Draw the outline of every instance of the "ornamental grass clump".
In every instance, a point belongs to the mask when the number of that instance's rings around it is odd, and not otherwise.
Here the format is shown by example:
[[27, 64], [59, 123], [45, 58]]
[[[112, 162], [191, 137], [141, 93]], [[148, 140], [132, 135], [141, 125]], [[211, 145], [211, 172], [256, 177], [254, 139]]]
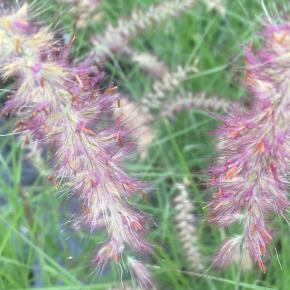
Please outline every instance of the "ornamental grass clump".
[[272, 238], [272, 231], [269, 225], [270, 217], [276, 215], [284, 216], [285, 209], [290, 205], [286, 195], [290, 156], [290, 132], [289, 127], [290, 115], [289, 111], [290, 101], [289, 95], [290, 89], [289, 81], [290, 23], [275, 24], [266, 22], [262, 36], [261, 47], [255, 51], [250, 44], [245, 48], [246, 63], [244, 79], [249, 91], [253, 97], [250, 108], [246, 109], [236, 106], [230, 107], [226, 116], [220, 118], [222, 123], [217, 132], [218, 139], [217, 150], [219, 156], [216, 163], [210, 170], [211, 178], [210, 183], [214, 190], [213, 197], [209, 204], [211, 221], [223, 227], [227, 227], [234, 223], [241, 223], [242, 231], [238, 234], [225, 240], [220, 247], [214, 258], [213, 265], [222, 267], [234, 262], [239, 264], [244, 268], [250, 268], [253, 264], [257, 263], [262, 271], [266, 271], [264, 259], [268, 246]]
[[[104, 76], [90, 60], [86, 59], [79, 63], [68, 61], [73, 38], [65, 45], [61, 39], [57, 39], [55, 35], [50, 29], [41, 27], [37, 22], [31, 19], [30, 7], [25, 3], [21, 7], [3, 10], [0, 19], [0, 52], [1, 74], [3, 80], [13, 77], [17, 79], [14, 91], [5, 104], [2, 110], [3, 114], [15, 114], [18, 118], [15, 131], [24, 136], [26, 141], [30, 138], [37, 141], [39, 146], [43, 146], [51, 150], [53, 157], [53, 174], [50, 178], [61, 187], [70, 188], [71, 194], [79, 198], [82, 210], [73, 217], [75, 227], [88, 226], [92, 231], [103, 227], [107, 233], [107, 240], [99, 246], [93, 259], [100, 270], [109, 261], [119, 262], [127, 248], [130, 252], [147, 253], [151, 250], [150, 244], [144, 238], [146, 230], [146, 223], [148, 219], [144, 213], [135, 209], [128, 199], [137, 192], [143, 194], [145, 184], [128, 175], [123, 166], [124, 160], [135, 148], [135, 142], [126, 131], [122, 115], [114, 120], [113, 111], [120, 107], [120, 100], [113, 87], [106, 89], [101, 88], [101, 82]], [[133, 265], [131, 272], [135, 274], [137, 280], [142, 277], [141, 285], [152, 286], [151, 274], [137, 273], [140, 268], [143, 272], [145, 267], [139, 259], [137, 268], [133, 262], [128, 263], [129, 267]], [[128, 261], [138, 261], [131, 257]]]

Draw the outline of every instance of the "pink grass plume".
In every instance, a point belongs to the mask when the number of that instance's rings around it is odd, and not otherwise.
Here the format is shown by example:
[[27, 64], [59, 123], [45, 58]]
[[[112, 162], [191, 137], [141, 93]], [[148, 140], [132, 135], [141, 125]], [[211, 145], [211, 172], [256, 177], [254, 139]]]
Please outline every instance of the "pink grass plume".
[[213, 196], [211, 202], [207, 205], [210, 209], [210, 220], [222, 227], [227, 227], [234, 223], [242, 224], [242, 232], [238, 235], [228, 238], [220, 247], [214, 258], [213, 265], [223, 267], [233, 262], [240, 263], [243, 268], [250, 268], [252, 264], [257, 263], [262, 271], [266, 271], [264, 257], [273, 234], [269, 224], [270, 217], [276, 215], [284, 216], [284, 211], [289, 205], [286, 193], [288, 182], [287, 176], [289, 169], [290, 147], [289, 112], [290, 100], [288, 95], [289, 89], [288, 77], [289, 73], [290, 23], [272, 24], [266, 23], [262, 35], [261, 47], [254, 52], [251, 44], [245, 47], [246, 64], [244, 78], [245, 83], [252, 96], [252, 102], [249, 109], [243, 109], [236, 105], [228, 108], [228, 114], [220, 118], [222, 123], [216, 132], [218, 137], [217, 151], [218, 157], [216, 162], [210, 170], [211, 177], [210, 184], [213, 189]]
[[11, 77], [16, 77], [15, 93], [7, 100], [1, 112], [7, 114], [13, 113], [19, 118], [15, 129], [25, 137], [32, 137], [39, 145], [51, 150], [53, 158], [53, 174], [50, 178], [60, 187], [70, 190], [71, 195], [77, 196], [81, 204], [81, 212], [74, 215], [75, 228], [87, 226], [93, 231], [102, 228], [107, 232], [107, 239], [103, 244], [99, 245], [93, 260], [96, 266], [101, 269], [111, 261], [118, 263], [127, 250], [141, 254], [145, 254], [151, 251], [151, 245], [145, 238], [148, 218], [146, 214], [135, 208], [129, 198], [138, 193], [144, 195], [145, 184], [128, 174], [124, 166], [124, 161], [135, 149], [135, 142], [126, 129], [121, 114], [118, 119], [113, 119], [113, 111], [119, 108], [119, 97], [114, 86], [105, 89], [101, 88], [101, 82], [105, 75], [88, 59], [78, 62], [70, 61], [69, 57], [73, 39], [64, 45], [48, 28], [43, 28], [30, 19], [30, 6], [24, 5], [1, 14], [0, 19], [0, 51], [1, 75], [4, 80]]

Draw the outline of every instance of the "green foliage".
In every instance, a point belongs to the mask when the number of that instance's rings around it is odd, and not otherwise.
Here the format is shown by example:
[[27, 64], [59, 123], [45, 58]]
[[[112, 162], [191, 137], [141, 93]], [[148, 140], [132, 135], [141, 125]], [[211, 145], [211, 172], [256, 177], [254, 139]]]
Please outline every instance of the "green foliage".
[[[275, 235], [266, 263], [268, 270], [266, 274], [261, 274], [256, 268], [249, 272], [239, 274], [239, 270], [234, 267], [221, 271], [208, 270], [201, 274], [186, 272], [186, 253], [182, 252], [173, 224], [172, 198], [175, 193], [172, 185], [186, 177], [191, 181], [191, 199], [195, 203], [198, 232], [198, 237], [205, 264], [210, 265], [211, 256], [225, 232], [206, 222], [207, 212], [203, 207], [210, 196], [204, 185], [207, 178], [206, 169], [213, 156], [214, 137], [208, 132], [216, 127], [216, 121], [205, 112], [195, 109], [177, 114], [172, 122], [159, 115], [154, 125], [157, 137], [151, 146], [149, 156], [146, 160], [129, 166], [134, 173], [152, 183], [154, 189], [149, 195], [148, 202], [144, 204], [141, 198], [136, 201], [154, 220], [149, 238], [155, 247], [152, 259], [148, 260], [160, 289], [191, 290], [205, 289], [214, 290], [245, 289], [289, 289], [290, 273], [289, 225], [283, 220], [276, 218], [273, 223]], [[33, 289], [52, 290], [71, 290], [108, 289], [119, 283], [118, 267], [107, 268], [102, 275], [98, 275], [90, 264], [91, 254], [96, 244], [103, 240], [102, 234], [92, 234], [88, 231], [74, 232], [66, 223], [75, 207], [68, 199], [68, 194], [50, 184], [45, 177], [38, 176], [31, 186], [21, 185], [21, 178], [27, 169], [23, 164], [24, 156], [20, 141], [14, 136], [5, 136], [0, 139], [1, 154], [0, 159], [0, 289], [7, 290]], [[192, 64], [195, 58], [199, 59], [199, 72], [188, 77], [179, 91], [205, 92], [234, 100], [245, 100], [247, 96], [241, 84], [243, 60], [242, 55], [242, 44], [250, 40], [254, 30], [264, 16], [264, 11], [258, 1], [247, 0], [233, 1], [227, 0], [226, 5], [227, 14], [224, 18], [215, 11], [207, 11], [206, 6], [198, 1], [195, 7], [176, 19], [170, 19], [132, 40], [132, 47], [141, 52], [151, 51], [174, 69], [179, 65]], [[156, 0], [102, 0], [99, 10], [102, 14], [101, 20], [95, 23], [90, 18], [87, 29], [78, 29], [73, 53], [79, 57], [93, 48], [89, 39], [101, 31], [109, 23], [115, 23], [118, 17], [129, 15], [134, 6], [144, 8]], [[118, 85], [120, 91], [125, 91], [138, 101], [151, 90], [153, 80], [141, 71], [139, 67], [119, 54], [106, 64], [106, 71], [110, 80]], [[55, 27], [62, 27], [68, 38], [72, 32], [72, 18], [67, 4], [62, 6], [53, 1], [37, 1], [45, 11], [41, 17], [47, 23], [55, 22]], [[287, 5], [287, 1], [273, 1], [266, 7], [276, 15], [275, 9]], [[7, 123], [1, 126], [2, 133], [7, 128], [11, 131], [14, 124]]]

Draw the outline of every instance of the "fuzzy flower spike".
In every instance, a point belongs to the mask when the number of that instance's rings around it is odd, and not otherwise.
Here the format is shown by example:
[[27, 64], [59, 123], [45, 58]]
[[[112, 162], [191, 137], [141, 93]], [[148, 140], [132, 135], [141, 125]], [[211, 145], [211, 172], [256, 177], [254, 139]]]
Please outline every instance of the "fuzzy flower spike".
[[[113, 121], [112, 114], [114, 108], [119, 107], [119, 98], [112, 87], [105, 90], [100, 88], [100, 81], [103, 76], [89, 60], [74, 64], [67, 61], [71, 43], [64, 46], [48, 29], [40, 27], [29, 20], [29, 8], [25, 3], [20, 9], [1, 15], [0, 20], [0, 50], [1, 74], [4, 79], [14, 76], [18, 79], [15, 93], [6, 103], [2, 111], [7, 114], [14, 113], [20, 118], [15, 129], [27, 138], [32, 137], [42, 146], [48, 147], [53, 153], [54, 174], [51, 178], [57, 182], [59, 186], [71, 189], [72, 194], [78, 196], [82, 205], [82, 212], [74, 217], [75, 227], [88, 226], [93, 230], [101, 228], [105, 229], [108, 235], [107, 241], [99, 247], [93, 260], [101, 270], [108, 261], [119, 262], [126, 249], [141, 253], [150, 252], [150, 244], [144, 239], [147, 218], [145, 214], [135, 209], [128, 200], [136, 192], [143, 193], [144, 184], [128, 175], [123, 167], [124, 160], [135, 147], [135, 143], [130, 137], [124, 128], [122, 116]], [[152, 286], [152, 278], [147, 269], [146, 278], [144, 273], [145, 265], [140, 261], [133, 263], [134, 258], [130, 258], [128, 264], [141, 286], [146, 289]], [[107, 127], [109, 117], [111, 121]]]
[[223, 123], [217, 131], [218, 137], [218, 151], [219, 157], [216, 163], [210, 171], [212, 177], [210, 183], [214, 189], [212, 201], [208, 205], [211, 211], [211, 221], [225, 228], [234, 223], [241, 223], [243, 229], [241, 233], [224, 241], [216, 254], [213, 262], [214, 266], [225, 266], [233, 262], [239, 263], [243, 268], [249, 268], [256, 262], [262, 271], [267, 271], [263, 259], [266, 254], [268, 244], [272, 238], [272, 234], [266, 222], [266, 217], [270, 214], [277, 214], [282, 216], [289, 203], [287, 199], [286, 192], [288, 182], [287, 175], [289, 170], [290, 152], [290, 131], [289, 127], [290, 117], [290, 97], [289, 69], [290, 59], [290, 23], [276, 24], [266, 23], [263, 31], [261, 48], [253, 53], [251, 44], [246, 47], [246, 57], [245, 82], [250, 92], [253, 96], [253, 101], [249, 110], [234, 106], [229, 109], [227, 116], [221, 118]]

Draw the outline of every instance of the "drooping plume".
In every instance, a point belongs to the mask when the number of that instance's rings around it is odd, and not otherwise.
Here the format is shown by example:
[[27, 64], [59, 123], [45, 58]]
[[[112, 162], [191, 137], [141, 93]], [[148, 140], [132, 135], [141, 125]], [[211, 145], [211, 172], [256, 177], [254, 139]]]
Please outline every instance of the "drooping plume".
[[17, 77], [15, 92], [6, 103], [2, 110], [4, 114], [15, 113], [19, 119], [15, 130], [27, 138], [31, 136], [39, 145], [51, 149], [54, 165], [52, 178], [60, 186], [71, 189], [71, 194], [77, 196], [82, 204], [80, 213], [74, 216], [75, 227], [87, 226], [92, 230], [103, 228], [107, 233], [107, 241], [99, 246], [93, 261], [101, 270], [108, 261], [118, 262], [128, 249], [142, 254], [150, 251], [150, 245], [144, 238], [146, 227], [147, 218], [144, 213], [134, 208], [128, 200], [134, 194], [143, 192], [145, 184], [128, 175], [123, 165], [125, 159], [135, 148], [135, 142], [130, 136], [124, 126], [122, 116], [114, 120], [112, 116], [114, 110], [119, 107], [119, 96], [115, 93], [113, 88], [101, 89], [101, 82], [104, 76], [88, 58], [78, 64], [67, 60], [73, 40], [64, 45], [49, 29], [41, 27], [30, 19], [29, 5], [24, 5], [1, 14], [0, 21], [0, 52], [1, 74], [3, 79]]
[[208, 96], [204, 93], [198, 93], [194, 94], [190, 93], [185, 93], [184, 95], [180, 95], [176, 97], [170, 102], [165, 105], [164, 110], [164, 115], [171, 119], [178, 113], [181, 111], [194, 109], [205, 110], [210, 112], [214, 112], [225, 111], [233, 103], [227, 99], [214, 96]]
[[193, 212], [194, 208], [192, 203], [189, 198], [188, 192], [185, 185], [183, 183], [179, 183], [174, 185], [177, 189], [177, 193], [173, 201], [174, 203], [174, 208], [175, 212], [174, 217], [175, 225], [177, 230], [178, 238], [181, 244], [183, 251], [188, 263], [189, 269], [193, 271], [200, 271], [204, 270], [204, 263], [202, 260], [202, 256], [199, 249], [197, 241], [197, 234], [195, 224], [195, 218]]
[[139, 65], [142, 70], [153, 78], [157, 78], [160, 79], [164, 77], [164, 75], [168, 74], [169, 73], [169, 69], [167, 65], [155, 55], [151, 53], [141, 53], [135, 50], [128, 46], [128, 47], [125, 48], [124, 53], [128, 56], [129, 56], [131, 60]]
[[243, 268], [250, 268], [252, 263], [257, 263], [262, 271], [266, 270], [263, 258], [266, 254], [268, 245], [272, 238], [272, 232], [268, 223], [273, 215], [282, 215], [289, 204], [286, 194], [288, 182], [287, 175], [289, 171], [290, 145], [290, 131], [288, 126], [290, 119], [289, 107], [290, 103], [289, 94], [290, 90], [289, 79], [290, 23], [273, 24], [266, 23], [262, 35], [263, 39], [261, 47], [254, 52], [251, 44], [245, 48], [246, 64], [244, 80], [252, 96], [252, 102], [249, 109], [242, 109], [236, 105], [228, 109], [228, 114], [220, 118], [223, 124], [217, 129], [218, 142], [217, 146], [218, 154], [217, 162], [210, 170], [211, 178], [210, 183], [213, 189], [213, 200], [208, 204], [211, 213], [210, 220], [224, 228], [236, 222], [242, 224], [242, 232], [237, 235], [226, 240], [220, 247], [213, 261], [214, 266], [225, 266], [233, 262], [240, 263]]
[[178, 15], [182, 12], [193, 6], [197, 0], [165, 0], [157, 5], [150, 5], [146, 11], [138, 10], [133, 11], [131, 15], [128, 19], [119, 19], [116, 26], [109, 25], [101, 36], [96, 36], [93, 41], [95, 47], [94, 54], [98, 61], [102, 61], [109, 57], [116, 52], [122, 52], [128, 45], [129, 41], [141, 31], [145, 30], [157, 23], [161, 22], [169, 17], [173, 17]]
[[142, 101], [144, 105], [150, 108], [158, 108], [162, 107], [162, 103], [164, 102], [167, 94], [178, 88], [183, 81], [185, 81], [189, 74], [197, 72], [196, 62], [192, 65], [183, 66], [185, 67], [180, 66], [174, 71], [170, 71], [163, 75], [161, 79], [154, 82], [152, 92], [145, 96]]

